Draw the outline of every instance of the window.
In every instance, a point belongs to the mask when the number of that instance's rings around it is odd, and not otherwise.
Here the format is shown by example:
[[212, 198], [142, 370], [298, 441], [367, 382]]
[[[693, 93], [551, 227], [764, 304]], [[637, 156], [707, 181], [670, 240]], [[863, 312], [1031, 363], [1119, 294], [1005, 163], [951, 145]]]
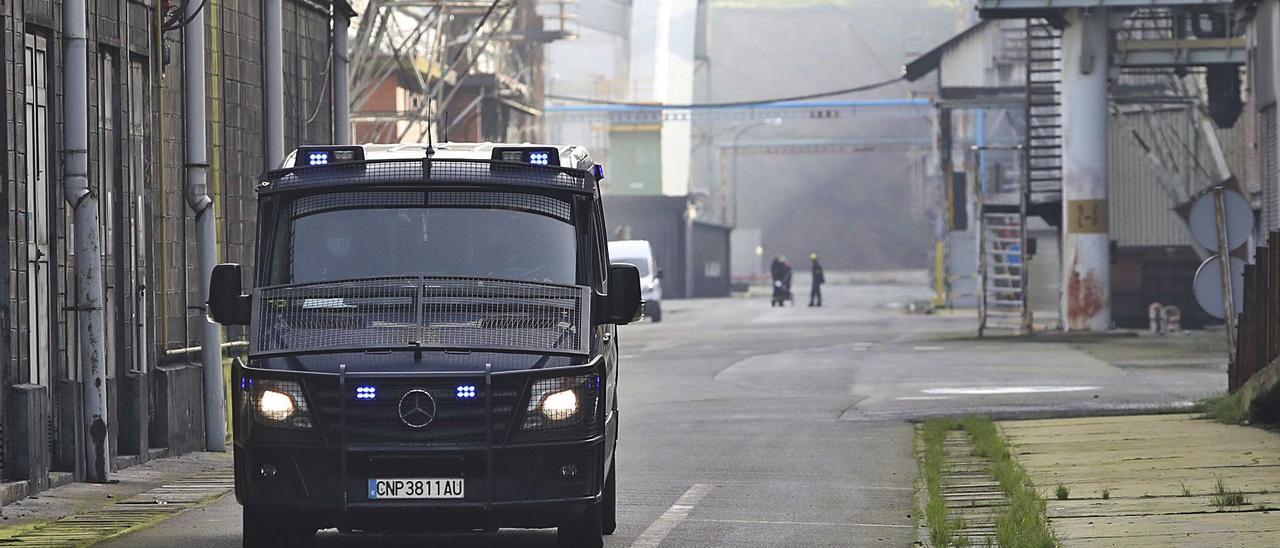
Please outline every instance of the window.
[[51, 309], [52, 265], [50, 259], [50, 219], [51, 151], [49, 130], [50, 126], [50, 93], [48, 55], [48, 38], [32, 33], [24, 35], [25, 86], [24, 90], [26, 191], [23, 212], [25, 216], [26, 264], [26, 323], [27, 367], [21, 373], [19, 381], [33, 384], [46, 384], [49, 380], [49, 369], [52, 362], [51, 329]]

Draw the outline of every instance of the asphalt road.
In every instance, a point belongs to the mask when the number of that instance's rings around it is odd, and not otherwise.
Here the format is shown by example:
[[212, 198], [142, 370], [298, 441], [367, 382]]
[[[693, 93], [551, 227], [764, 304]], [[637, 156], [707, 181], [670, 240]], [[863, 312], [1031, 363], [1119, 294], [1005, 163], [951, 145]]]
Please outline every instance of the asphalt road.
[[[1225, 370], [1215, 363], [1172, 367], [1114, 367], [1064, 343], [979, 341], [957, 334], [973, 325], [969, 316], [908, 316], [897, 304], [928, 297], [919, 289], [897, 286], [828, 287], [826, 308], [770, 308], [763, 298], [667, 302], [664, 323], [627, 326], [620, 334], [623, 355], [620, 392], [619, 529], [606, 546], [909, 546], [915, 538], [913, 496], [916, 475], [909, 418], [976, 413], [1004, 415], [1075, 414], [1136, 410], [1180, 404], [1225, 388]], [[106, 544], [113, 547], [172, 547], [217, 548], [239, 546], [240, 509], [231, 497]], [[315, 545], [389, 548], [404, 546], [555, 546], [554, 531], [504, 531], [496, 535], [348, 537], [329, 530], [316, 537]]]

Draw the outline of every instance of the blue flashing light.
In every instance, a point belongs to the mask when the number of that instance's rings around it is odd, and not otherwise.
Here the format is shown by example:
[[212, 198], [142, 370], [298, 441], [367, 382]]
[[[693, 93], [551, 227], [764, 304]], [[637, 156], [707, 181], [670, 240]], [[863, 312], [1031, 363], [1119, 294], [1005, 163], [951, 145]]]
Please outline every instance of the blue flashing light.
[[376, 399], [377, 393], [376, 387], [372, 386], [360, 386], [356, 388], [356, 398], [360, 400], [365, 400], [367, 401]]
[[308, 157], [310, 166], [314, 166], [329, 165], [330, 155], [328, 152], [320, 151], [314, 151], [309, 153]]
[[477, 398], [477, 390], [475, 385], [460, 385], [456, 387], [456, 397], [460, 399], [468, 400]]
[[253, 379], [246, 377], [241, 377], [240, 388], [243, 390], [249, 390], [253, 385]]
[[531, 152], [529, 155], [529, 163], [535, 165], [540, 165], [545, 166], [550, 164], [550, 154], [546, 152]]

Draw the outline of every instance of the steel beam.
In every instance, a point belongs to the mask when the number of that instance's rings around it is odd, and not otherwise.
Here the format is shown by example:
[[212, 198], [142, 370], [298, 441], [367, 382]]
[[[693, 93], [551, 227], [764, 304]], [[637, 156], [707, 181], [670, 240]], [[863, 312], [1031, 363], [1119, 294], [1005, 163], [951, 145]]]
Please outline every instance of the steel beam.
[[1112, 58], [1113, 66], [1122, 68], [1203, 66], [1214, 64], [1231, 64], [1242, 65], [1246, 63], [1248, 58], [1247, 41], [1243, 36], [1234, 38], [1206, 39], [1134, 40], [1125, 40], [1117, 41]]

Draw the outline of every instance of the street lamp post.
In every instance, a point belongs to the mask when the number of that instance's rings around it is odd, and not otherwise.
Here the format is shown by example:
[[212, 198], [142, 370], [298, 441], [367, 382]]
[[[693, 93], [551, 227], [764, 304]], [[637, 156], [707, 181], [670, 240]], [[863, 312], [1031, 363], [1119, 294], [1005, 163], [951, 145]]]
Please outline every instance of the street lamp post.
[[[726, 224], [730, 226], [736, 226], [738, 219], [738, 167], [739, 143], [742, 137], [749, 131], [755, 128], [765, 126], [780, 126], [784, 121], [778, 117], [772, 117], [743, 126], [736, 133], [731, 145], [733, 153], [732, 164], [732, 174], [726, 178], [723, 168], [721, 172], [721, 191], [722, 201], [724, 196], [729, 195], [731, 189], [731, 204], [728, 200], [724, 201], [722, 215]], [[729, 178], [732, 178], [732, 189], [729, 188]], [[731, 209], [732, 215], [728, 215]]]

